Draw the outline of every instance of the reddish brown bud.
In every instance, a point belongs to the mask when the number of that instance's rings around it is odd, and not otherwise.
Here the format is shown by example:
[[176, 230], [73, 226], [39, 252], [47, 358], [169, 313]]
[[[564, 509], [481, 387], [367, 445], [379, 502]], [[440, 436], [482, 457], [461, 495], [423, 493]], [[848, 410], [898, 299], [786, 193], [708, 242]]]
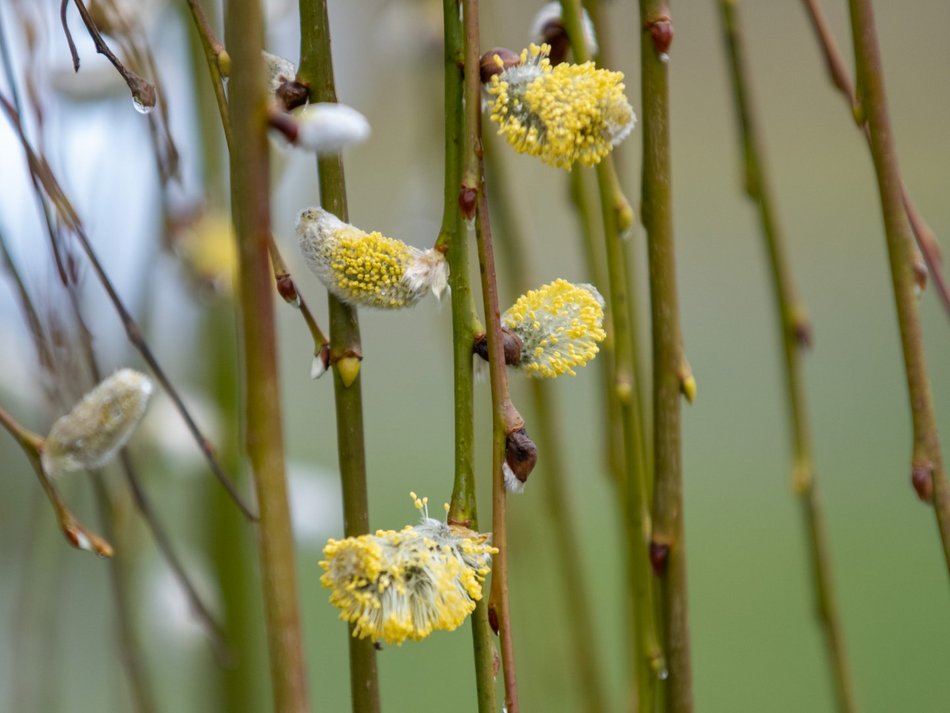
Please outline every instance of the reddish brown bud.
[[649, 544], [649, 557], [652, 568], [655, 574], [659, 576], [663, 575], [666, 569], [669, 551], [669, 545], [660, 543], [654, 541]]
[[482, 55], [480, 59], [480, 79], [483, 84], [491, 81], [491, 77], [502, 72], [505, 69], [520, 64], [520, 57], [512, 51], [506, 48], [493, 48]]
[[813, 341], [813, 335], [811, 323], [805, 316], [800, 316], [794, 319], [792, 327], [792, 331], [796, 342], [800, 347], [811, 348]]
[[569, 36], [561, 18], [553, 18], [542, 27], [541, 34], [542, 41], [550, 46], [549, 58], [552, 66], [559, 64], [566, 60], [567, 55], [571, 48]]
[[277, 275], [276, 283], [277, 291], [284, 301], [295, 306], [299, 306], [300, 299], [293, 280], [289, 274]]
[[648, 23], [648, 29], [655, 49], [658, 54], [663, 55], [667, 54], [672, 42], [674, 33], [671, 18], [667, 16], [662, 16]]
[[276, 89], [276, 95], [284, 107], [287, 112], [308, 102], [309, 94], [309, 86], [301, 82], [294, 80], [286, 80]]
[[912, 474], [911, 481], [919, 499], [923, 502], [931, 502], [933, 498], [933, 465], [929, 464], [915, 465], [912, 469]]
[[[511, 366], [516, 366], [520, 364], [523, 350], [523, 344], [520, 338], [508, 329], [503, 327], [502, 329], [503, 345], [505, 364]], [[489, 362], [487, 340], [487, 335], [481, 334], [476, 336], [473, 348], [474, 353]]]
[[470, 221], [474, 219], [475, 215], [477, 199], [477, 189], [463, 185], [460, 191], [458, 200], [462, 216], [465, 220]]
[[537, 463], [537, 447], [527, 434], [523, 427], [507, 435], [506, 442], [506, 463], [514, 475], [521, 483], [525, 482]]
[[272, 110], [269, 114], [268, 118], [270, 126], [284, 135], [288, 142], [292, 144], [296, 143], [299, 132], [299, 128], [296, 121], [290, 115], [280, 111]]
[[499, 634], [499, 628], [498, 615], [496, 609], [494, 605], [490, 603], [488, 609], [488, 622], [490, 627], [496, 636]]

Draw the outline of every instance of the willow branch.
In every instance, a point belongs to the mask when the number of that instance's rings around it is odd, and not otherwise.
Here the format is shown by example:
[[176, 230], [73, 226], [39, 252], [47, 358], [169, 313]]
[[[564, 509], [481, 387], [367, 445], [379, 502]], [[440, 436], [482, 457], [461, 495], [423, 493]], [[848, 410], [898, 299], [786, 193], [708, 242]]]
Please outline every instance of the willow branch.
[[752, 102], [736, 0], [720, 0], [720, 7], [723, 32], [730, 64], [731, 77], [744, 157], [745, 189], [758, 211], [761, 231], [767, 252], [781, 337], [793, 457], [792, 486], [799, 499], [806, 528], [806, 542], [812, 565], [812, 582], [817, 613], [825, 639], [839, 711], [853, 713], [857, 708], [847, 660], [840, 618], [834, 592], [829, 547], [814, 477], [814, 468], [803, 381], [803, 348], [808, 345], [810, 327], [794, 287], [790, 266], [786, 255], [783, 232], [777, 218], [756, 116]]
[[[918, 246], [923, 256], [927, 269], [937, 288], [937, 292], [946, 311], [950, 316], [950, 286], [943, 271], [941, 252], [935, 235], [918, 211], [898, 173], [897, 180], [902, 204]], [[817, 39], [830, 77], [834, 86], [843, 94], [853, 112], [859, 103], [845, 62], [819, 4], [819, 0], [803, 0], [804, 4]], [[869, 145], [871, 141], [869, 128], [866, 123], [859, 122]]]
[[[436, 247], [445, 251], [448, 264], [452, 314], [452, 339], [454, 394], [454, 478], [448, 521], [478, 530], [474, 450], [473, 335], [481, 330], [475, 313], [470, 276], [468, 231], [461, 213], [463, 145], [463, 88], [464, 38], [458, 0], [443, 0], [444, 42], [444, 92], [445, 138], [444, 200], [442, 223]], [[495, 691], [493, 666], [494, 650], [488, 619], [487, 601], [483, 596], [472, 615], [472, 631], [478, 713], [495, 713]]]
[[510, 398], [504, 357], [489, 213], [481, 161], [480, 114], [481, 98], [478, 0], [463, 0], [464, 55], [464, 85], [463, 158], [462, 179], [459, 200], [464, 217], [470, 217], [469, 210], [474, 212], [484, 311], [487, 330], [487, 342], [493, 419], [492, 462], [492, 521], [493, 543], [498, 550], [493, 565], [489, 611], [494, 614], [500, 638], [506, 709], [510, 713], [520, 711], [508, 590], [507, 501], [503, 472], [507, 436], [524, 425]]
[[933, 401], [926, 364], [922, 333], [915, 290], [911, 235], [902, 204], [898, 162], [887, 108], [883, 73], [872, 7], [868, 0], [849, 0], [855, 57], [859, 115], [864, 117], [878, 185], [908, 388], [913, 434], [912, 463], [912, 481], [922, 499], [933, 503], [946, 565], [950, 572], [950, 491], [942, 460]]
[[194, 27], [200, 39], [215, 96], [222, 127], [230, 155], [233, 147], [233, 142], [227, 97], [225, 91], [222, 74], [222, 65], [229, 73], [231, 64], [230, 56], [215, 36], [203, 11], [197, 0], [186, 0], [193, 22]]
[[[334, 386], [337, 428], [338, 457], [343, 491], [344, 531], [346, 536], [355, 536], [369, 532], [361, 379], [358, 373], [349, 386], [344, 382], [338, 369], [334, 369]], [[311, 100], [321, 102], [337, 102], [332, 62], [330, 31], [326, 0], [300, 0], [301, 46], [298, 80], [310, 86]], [[349, 636], [349, 651], [351, 694], [353, 712], [372, 713], [381, 709], [376, 654], [372, 641]], [[362, 352], [357, 310], [329, 295], [330, 324], [330, 363], [336, 365], [342, 359], [362, 359]], [[345, 180], [342, 159], [339, 155], [318, 158], [320, 196], [323, 207], [344, 221], [348, 220]]]
[[660, 601], [664, 630], [664, 646], [669, 667], [669, 680], [665, 699], [667, 713], [686, 713], [693, 710], [683, 511], [680, 394], [683, 361], [675, 270], [671, 175], [668, 56], [673, 30], [667, 0], [640, 0], [642, 109], [643, 115], [642, 216], [648, 239], [653, 352], [654, 498], [651, 556], [660, 586]]
[[14, 439], [26, 456], [51, 504], [62, 531], [68, 542], [75, 548], [94, 552], [103, 557], [111, 557], [114, 549], [107, 541], [83, 525], [71, 512], [43, 468], [41, 462], [43, 438], [21, 426], [6, 410], [0, 407], [0, 423]]
[[[640, 711], [653, 711], [656, 703], [658, 684], [666, 675], [667, 667], [659, 640], [653, 580], [650, 568], [649, 547], [652, 528], [648, 500], [649, 485], [643, 421], [640, 416], [639, 392], [642, 385], [637, 382], [635, 367], [635, 336], [632, 331], [630, 314], [632, 309], [627, 258], [621, 234], [631, 221], [630, 207], [622, 193], [612, 159], [608, 156], [596, 166], [608, 270], [608, 303], [614, 334], [614, 364], [612, 389], [620, 405], [620, 419], [623, 435], [623, 469], [620, 484], [627, 548], [627, 579], [631, 598], [634, 652], [630, 682], [636, 682], [635, 696]], [[562, 0], [562, 9], [576, 61], [583, 62], [589, 59], [581, 28], [581, 9], [578, 0]]]
[[[82, 0], [73, 0], [80, 14], [82, 20], [95, 45], [97, 53], [104, 55], [115, 68], [127, 85], [135, 102], [143, 107], [152, 108], [156, 102], [156, 94], [155, 87], [124, 65], [112, 51], [102, 37], [92, 17]], [[73, 62], [74, 70], [78, 72], [80, 64], [79, 55], [69, 30], [66, 15], [68, 0], [62, 0], [60, 11], [61, 22], [69, 47]]]
[[262, 59], [262, 7], [258, 0], [229, 5], [225, 23], [227, 40], [234, 49], [233, 71], [229, 86], [234, 149], [230, 156], [232, 213], [239, 253], [239, 291], [245, 404], [245, 445], [252, 469], [260, 512], [258, 547], [261, 566], [274, 709], [283, 713], [306, 713], [309, 709], [306, 674], [298, 600], [296, 563], [286, 478], [272, 278], [268, 262], [271, 237], [268, 146]]

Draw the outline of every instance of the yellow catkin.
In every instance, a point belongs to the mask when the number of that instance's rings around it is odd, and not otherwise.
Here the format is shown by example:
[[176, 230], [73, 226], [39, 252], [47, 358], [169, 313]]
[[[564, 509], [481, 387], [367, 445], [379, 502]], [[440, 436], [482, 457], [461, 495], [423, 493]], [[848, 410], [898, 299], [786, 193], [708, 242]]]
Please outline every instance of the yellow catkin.
[[532, 45], [521, 53], [521, 63], [492, 77], [488, 92], [494, 99], [491, 108], [491, 120], [499, 125], [498, 133], [518, 152], [536, 156], [549, 165], [569, 169], [578, 162], [586, 166], [596, 165], [621, 141], [628, 135], [635, 122], [635, 115], [624, 94], [623, 73], [595, 68], [592, 62], [576, 65], [565, 62], [552, 67], [548, 58], [549, 46]]
[[575, 285], [563, 279], [559, 279], [536, 290], [532, 290], [523, 295], [502, 316], [502, 323], [522, 340], [522, 359], [519, 367], [530, 376], [551, 378], [564, 374], [576, 375], [572, 368], [584, 365], [599, 352], [598, 343], [605, 339], [603, 301], [596, 289], [589, 285]]

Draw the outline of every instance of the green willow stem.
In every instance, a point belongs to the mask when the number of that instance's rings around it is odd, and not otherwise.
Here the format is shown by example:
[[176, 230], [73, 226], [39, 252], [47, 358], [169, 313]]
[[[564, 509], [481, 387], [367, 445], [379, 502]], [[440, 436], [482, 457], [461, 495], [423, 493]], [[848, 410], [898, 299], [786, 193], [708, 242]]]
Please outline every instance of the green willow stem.
[[[568, 493], [568, 474], [565, 469], [566, 458], [562, 446], [563, 440], [557, 417], [559, 411], [553, 382], [541, 379], [527, 379], [532, 402], [533, 429], [539, 453], [543, 454], [541, 485], [547, 509], [561, 583], [567, 622], [571, 638], [572, 658], [569, 664], [577, 673], [586, 713], [601, 713], [608, 710], [599, 654], [594, 637], [595, 630], [585, 578], [578, 574], [584, 571], [577, 530]], [[520, 294], [535, 286], [525, 254], [524, 234], [517, 222], [511, 198], [515, 194], [509, 185], [496, 140], [486, 140], [486, 166], [496, 220], [496, 231], [503, 237], [498, 241], [505, 266], [502, 272], [506, 279], [509, 294]]]
[[808, 425], [803, 378], [803, 348], [808, 346], [810, 326], [795, 290], [781, 226], [777, 218], [756, 116], [751, 98], [745, 54], [736, 0], [720, 0], [721, 19], [729, 62], [744, 162], [745, 191], [758, 210], [761, 231], [767, 250], [781, 337], [793, 456], [792, 485], [799, 500], [806, 529], [806, 539], [812, 566], [812, 581], [817, 612], [826, 642], [839, 711], [853, 713], [857, 708], [846, 655], [843, 633], [833, 586], [832, 571], [826, 529], [815, 482], [810, 430]]
[[225, 31], [228, 43], [234, 48], [233, 69], [229, 84], [233, 150], [230, 157], [232, 214], [239, 252], [239, 292], [244, 380], [246, 447], [254, 479], [260, 512], [258, 542], [261, 567], [274, 709], [280, 713], [306, 713], [309, 709], [297, 590], [295, 555], [285, 471], [282, 419], [276, 348], [277, 341], [271, 269], [269, 264], [270, 218], [268, 148], [262, 57], [262, 12], [259, 0], [231, 4], [226, 14]]
[[879, 191], [908, 388], [913, 431], [912, 480], [919, 494], [933, 504], [946, 565], [950, 572], [950, 489], [944, 469], [924, 350], [923, 338], [915, 292], [912, 237], [902, 203], [898, 164], [886, 102], [883, 71], [878, 44], [873, 10], [868, 0], [849, 0], [856, 69], [856, 115], [865, 120]]
[[[448, 521], [478, 530], [474, 457], [473, 335], [482, 330], [475, 313], [470, 276], [467, 228], [462, 217], [460, 205], [462, 155], [464, 38], [458, 0], [443, 0], [444, 39], [445, 166], [443, 219], [436, 247], [445, 250], [450, 269], [449, 281], [451, 292], [453, 351], [455, 445], [454, 481]], [[483, 597], [477, 604], [472, 616], [472, 629], [478, 713], [492, 713], [496, 710], [493, 664], [493, 642], [488, 620], [487, 600]]]
[[[631, 600], [633, 627], [633, 674], [629, 681], [636, 684], [635, 697], [640, 711], [654, 711], [660, 682], [668, 673], [659, 638], [654, 593], [654, 583], [650, 568], [649, 549], [652, 528], [649, 507], [649, 480], [643, 425], [639, 403], [640, 384], [636, 377], [635, 336], [631, 328], [630, 276], [625, 246], [620, 235], [632, 220], [629, 205], [623, 195], [611, 157], [607, 156], [598, 165], [596, 171], [600, 196], [608, 273], [608, 304], [614, 332], [615, 358], [612, 388], [619, 400], [623, 439], [624, 467], [620, 485], [628, 553], [628, 584]], [[562, 11], [575, 59], [579, 64], [589, 59], [581, 28], [581, 10], [579, 0], [562, 0]]]
[[464, 59], [463, 88], [464, 99], [462, 180], [459, 198], [463, 216], [470, 210], [474, 211], [487, 339], [491, 388], [493, 436], [492, 459], [492, 521], [493, 543], [499, 552], [494, 557], [489, 608], [495, 615], [500, 639], [506, 710], [511, 713], [520, 711], [508, 591], [507, 498], [503, 473], [507, 436], [525, 425], [510, 399], [503, 349], [490, 221], [481, 160], [482, 155], [480, 113], [481, 104], [479, 12], [478, 0], [463, 0]]
[[660, 586], [660, 606], [664, 630], [663, 641], [669, 667], [669, 680], [665, 694], [665, 710], [669, 713], [685, 713], [693, 709], [687, 594], [686, 550], [684, 541], [680, 398], [683, 361], [675, 270], [671, 175], [668, 56], [673, 30], [667, 0], [640, 0], [642, 110], [643, 114], [642, 217], [648, 240], [653, 352], [654, 506], [651, 551]]
[[[369, 527], [361, 384], [361, 378], [358, 374], [349, 386], [345, 385], [338, 368], [334, 368], [334, 383], [338, 453], [343, 495], [344, 532], [347, 537], [369, 533]], [[319, 102], [337, 102], [333, 72], [330, 31], [326, 0], [300, 0], [301, 46], [298, 80], [309, 85], [311, 101]], [[354, 712], [369, 713], [380, 710], [380, 700], [376, 653], [373, 643], [369, 638], [357, 638], [349, 636], [349, 647], [352, 707]], [[330, 329], [330, 361], [334, 366], [342, 359], [362, 359], [357, 310], [329, 295]], [[345, 181], [342, 159], [337, 155], [317, 159], [321, 204], [343, 221], [348, 221]]]

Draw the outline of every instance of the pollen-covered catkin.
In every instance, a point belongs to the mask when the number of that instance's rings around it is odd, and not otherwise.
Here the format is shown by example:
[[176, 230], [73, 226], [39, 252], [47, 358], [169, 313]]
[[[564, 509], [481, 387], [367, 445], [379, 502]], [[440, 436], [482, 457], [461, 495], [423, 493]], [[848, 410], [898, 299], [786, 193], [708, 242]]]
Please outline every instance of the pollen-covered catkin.
[[448, 285], [448, 265], [443, 255], [435, 249], [422, 250], [376, 232], [367, 233], [343, 221], [321, 208], [307, 208], [298, 216], [297, 229], [300, 249], [308, 265], [330, 292], [342, 301], [355, 306], [394, 309], [411, 306], [430, 291], [439, 299]]
[[578, 65], [565, 62], [553, 67], [548, 57], [549, 46], [533, 44], [521, 53], [521, 63], [504, 69], [491, 77], [487, 90], [491, 98], [490, 119], [499, 125], [498, 131], [516, 151], [539, 157], [546, 164], [570, 170], [576, 162], [586, 166], [596, 165], [618, 144], [626, 138], [635, 125], [636, 117], [624, 94], [623, 73], [596, 68], [591, 61]]

